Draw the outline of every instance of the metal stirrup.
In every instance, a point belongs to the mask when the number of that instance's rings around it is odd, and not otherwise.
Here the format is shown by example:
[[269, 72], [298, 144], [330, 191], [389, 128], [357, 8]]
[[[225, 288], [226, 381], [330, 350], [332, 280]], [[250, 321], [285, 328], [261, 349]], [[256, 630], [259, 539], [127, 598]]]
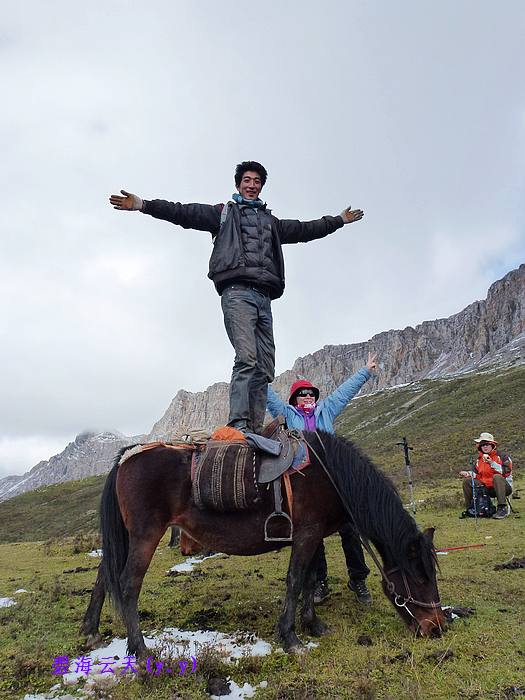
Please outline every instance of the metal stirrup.
[[[268, 516], [265, 521], [264, 528], [265, 541], [269, 542], [274, 541], [291, 542], [293, 538], [293, 524], [289, 515], [282, 511], [282, 505], [281, 482], [280, 477], [279, 477], [273, 481], [273, 485], [275, 506], [275, 511]], [[290, 529], [288, 537], [270, 537], [268, 534], [268, 525], [270, 521], [277, 518], [282, 518], [289, 523]]]

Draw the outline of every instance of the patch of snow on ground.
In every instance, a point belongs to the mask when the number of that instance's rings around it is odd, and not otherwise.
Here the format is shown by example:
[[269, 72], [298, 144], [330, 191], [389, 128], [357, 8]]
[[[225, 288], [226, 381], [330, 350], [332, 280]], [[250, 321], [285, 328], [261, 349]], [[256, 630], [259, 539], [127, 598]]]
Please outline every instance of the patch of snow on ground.
[[[56, 684], [45, 694], [26, 694], [22, 700], [49, 700], [51, 697], [54, 700], [69, 700], [74, 696], [68, 695], [55, 694], [60, 690], [61, 686], [60, 684]], [[84, 696], [77, 696], [77, 700], [83, 700]]]
[[102, 557], [103, 555], [102, 549], [96, 549], [98, 550], [93, 550], [87, 554], [87, 556], [94, 557]]
[[216, 553], [208, 556], [204, 556], [190, 557], [183, 562], [172, 567], [167, 573], [171, 573], [174, 572], [179, 573], [188, 572], [192, 571], [195, 565], [199, 564], [207, 559], [210, 559], [221, 555], [221, 553]]
[[[230, 635], [216, 631], [187, 631], [176, 628], [165, 628], [160, 634], [145, 637], [146, 648], [152, 649], [151, 669], [154, 674], [156, 667], [155, 662], [161, 661], [165, 662], [169, 659], [174, 671], [179, 670], [173, 660], [178, 658], [189, 663], [185, 671], [188, 675], [192, 668], [191, 656], [195, 658], [195, 665], [198, 670], [199, 653], [202, 648], [211, 646], [218, 649], [224, 655], [226, 662], [233, 662], [246, 656], [263, 656], [272, 653], [272, 648], [269, 643], [259, 639], [252, 633], [241, 632]], [[118, 682], [119, 675], [134, 676], [133, 671], [123, 669], [130, 666], [126, 663], [130, 658], [126, 651], [126, 638], [115, 638], [109, 644], [85, 653], [84, 659], [89, 658], [93, 664], [89, 674], [76, 671], [77, 659], [71, 659], [68, 673], [62, 675], [63, 686], [75, 686], [82, 679], [87, 679], [84, 688], [89, 690], [102, 685], [107, 687]], [[256, 689], [246, 683], [241, 687], [230, 681], [231, 693], [223, 698], [240, 699], [253, 697]], [[97, 662], [103, 659], [107, 660], [116, 657], [116, 663], [111, 665], [116, 673], [97, 673]], [[29, 696], [23, 700], [44, 700], [50, 696], [43, 695], [34, 697]], [[160, 648], [163, 652], [153, 652], [153, 647]]]
[[22, 480], [17, 482], [12, 486], [5, 491], [5, 494], [7, 494], [26, 483], [31, 477], [32, 479], [32, 475], [31, 475], [26, 478]]
[[249, 683], [245, 683], [241, 688], [236, 682], [227, 678], [230, 688], [230, 693], [226, 695], [211, 695], [211, 700], [243, 700], [246, 698], [253, 698], [258, 687], [264, 688], [267, 687], [267, 681], [262, 681], [258, 686], [252, 687]]
[[4, 597], [0, 599], [0, 608], [3, 607], [9, 607], [15, 605], [16, 605], [16, 600], [15, 602], [12, 598]]
[[[418, 499], [413, 502], [417, 504], [425, 503], [425, 499]], [[405, 508], [408, 508], [413, 506], [412, 502], [408, 503], [403, 504]]]

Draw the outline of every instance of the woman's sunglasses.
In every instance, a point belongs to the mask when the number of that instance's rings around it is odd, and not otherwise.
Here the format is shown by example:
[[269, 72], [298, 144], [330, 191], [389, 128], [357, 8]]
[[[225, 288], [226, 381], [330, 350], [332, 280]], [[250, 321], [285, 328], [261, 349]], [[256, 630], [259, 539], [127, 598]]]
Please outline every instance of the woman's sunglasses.
[[315, 392], [311, 390], [307, 389], [303, 389], [299, 391], [298, 391], [296, 395], [298, 397], [314, 397], [315, 399]]

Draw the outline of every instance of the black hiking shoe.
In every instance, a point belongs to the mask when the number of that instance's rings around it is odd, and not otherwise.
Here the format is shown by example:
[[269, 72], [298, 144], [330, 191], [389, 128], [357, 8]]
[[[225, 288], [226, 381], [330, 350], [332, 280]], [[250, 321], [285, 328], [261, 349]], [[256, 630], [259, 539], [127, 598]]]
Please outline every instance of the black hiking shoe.
[[314, 596], [313, 598], [314, 604], [319, 604], [326, 600], [331, 595], [331, 591], [325, 579], [317, 584], [314, 590]]
[[367, 587], [365, 579], [360, 579], [358, 580], [349, 580], [348, 585], [349, 589], [354, 592], [359, 603], [363, 605], [367, 606], [371, 605], [372, 601], [372, 597]]
[[507, 509], [507, 505], [498, 505], [497, 508], [496, 513], [492, 516], [494, 520], [495, 519], [502, 519], [506, 518], [508, 514]]

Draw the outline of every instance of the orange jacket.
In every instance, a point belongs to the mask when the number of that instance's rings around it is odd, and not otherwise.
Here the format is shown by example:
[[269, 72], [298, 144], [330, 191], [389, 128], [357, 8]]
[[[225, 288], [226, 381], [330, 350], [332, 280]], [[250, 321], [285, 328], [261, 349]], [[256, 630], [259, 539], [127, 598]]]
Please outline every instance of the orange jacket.
[[494, 475], [499, 473], [504, 477], [508, 476], [512, 470], [512, 460], [507, 455], [501, 455], [495, 450], [494, 450], [488, 454], [492, 464], [491, 464], [484, 461], [481, 454], [478, 458], [475, 469], [476, 473], [476, 478], [488, 488], [493, 488], [493, 483]]

